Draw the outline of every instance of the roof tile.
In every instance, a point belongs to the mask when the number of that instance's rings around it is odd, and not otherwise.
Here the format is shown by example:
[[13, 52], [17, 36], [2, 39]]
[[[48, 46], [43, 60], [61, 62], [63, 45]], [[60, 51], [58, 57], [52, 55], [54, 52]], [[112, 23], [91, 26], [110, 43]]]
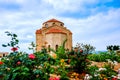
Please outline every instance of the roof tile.
[[60, 21], [53, 18], [54, 19], [51, 19], [43, 23], [43, 24], [47, 22], [57, 22], [64, 23]]
[[36, 30], [36, 34], [41, 34], [42, 32], [42, 30], [40, 29], [38, 30]]
[[67, 34], [62, 31], [63, 30], [53, 28], [51, 29], [47, 32], [47, 34], [52, 33], [60, 33]]

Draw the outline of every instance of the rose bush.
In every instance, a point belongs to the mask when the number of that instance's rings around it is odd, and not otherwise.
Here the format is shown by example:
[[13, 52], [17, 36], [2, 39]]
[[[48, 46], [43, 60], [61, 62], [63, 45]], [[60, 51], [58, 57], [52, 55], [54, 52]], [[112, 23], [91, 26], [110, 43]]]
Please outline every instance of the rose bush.
[[[11, 47], [12, 53], [11, 51], [9, 55], [2, 58], [0, 62], [0, 76], [4, 76], [1, 78], [4, 80], [34, 80], [32, 79], [37, 80], [47, 80], [49, 79], [50, 69], [48, 69], [49, 67], [46, 65], [43, 64], [48, 61], [48, 59], [49, 55], [39, 52], [38, 52], [31, 54], [20, 52], [19, 51], [18, 47], [19, 48], [17, 45], [19, 41], [18, 42], [17, 35], [15, 34], [11, 34], [13, 33], [6, 32], [8, 36], [12, 37], [11, 38], [11, 41], [8, 43], [6, 44], [8, 45], [4, 44], [3, 43], [3, 47], [7, 47], [8, 46]], [[48, 67], [48, 68], [43, 68], [44, 66]]]
[[[44, 51], [35, 52], [33, 51], [34, 53], [33, 54], [29, 54], [24, 52], [23, 54], [23, 52], [19, 52], [19, 47], [17, 45], [19, 41], [18, 42], [17, 35], [15, 34], [11, 34], [13, 33], [6, 32], [8, 36], [12, 37], [11, 38], [11, 41], [9, 43], [5, 44], [3, 44], [3, 47], [11, 47], [12, 52], [7, 56], [3, 57], [0, 62], [0, 76], [4, 76], [2, 77], [0, 77], [0, 79], [7, 80], [50, 80], [48, 79], [53, 80], [60, 80], [65, 79], [67, 73], [65, 69], [66, 69], [65, 64], [61, 66], [58, 64], [61, 63], [60, 58], [57, 58], [58, 55], [55, 53], [54, 55], [50, 55], [47, 53], [46, 52], [45, 48]], [[49, 75], [51, 74], [56, 74], [62, 76], [58, 78], [57, 77], [53, 78]], [[62, 60], [62, 63], [64, 63], [64, 60]], [[31, 48], [29, 49], [33, 49], [35, 48]]]

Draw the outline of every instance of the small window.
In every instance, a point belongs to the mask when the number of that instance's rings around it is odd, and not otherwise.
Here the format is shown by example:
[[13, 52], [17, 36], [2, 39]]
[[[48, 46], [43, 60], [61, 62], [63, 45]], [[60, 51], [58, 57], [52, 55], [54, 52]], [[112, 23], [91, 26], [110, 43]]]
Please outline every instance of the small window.
[[52, 24], [55, 25], [55, 23]]
[[63, 26], [63, 24], [60, 24], [60, 26]]
[[5, 57], [5, 54], [3, 54], [3, 57]]
[[48, 24], [45, 24], [45, 27], [48, 27]]
[[58, 48], [58, 45], [55, 46], [56, 52]]
[[48, 45], [48, 52], [50, 52], [50, 45]]

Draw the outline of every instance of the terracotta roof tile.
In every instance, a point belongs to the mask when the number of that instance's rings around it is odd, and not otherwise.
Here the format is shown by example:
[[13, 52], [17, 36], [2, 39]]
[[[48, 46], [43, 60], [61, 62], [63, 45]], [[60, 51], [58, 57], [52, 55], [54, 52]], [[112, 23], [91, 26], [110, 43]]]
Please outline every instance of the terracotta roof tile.
[[53, 28], [49, 30], [46, 34], [53, 33], [60, 33], [67, 34], [62, 31], [63, 30]]
[[51, 19], [43, 23], [43, 24], [47, 22], [57, 22], [64, 23], [60, 21], [53, 18], [54, 19]]
[[36, 34], [41, 34], [42, 32], [42, 30], [40, 29], [38, 30], [36, 30]]

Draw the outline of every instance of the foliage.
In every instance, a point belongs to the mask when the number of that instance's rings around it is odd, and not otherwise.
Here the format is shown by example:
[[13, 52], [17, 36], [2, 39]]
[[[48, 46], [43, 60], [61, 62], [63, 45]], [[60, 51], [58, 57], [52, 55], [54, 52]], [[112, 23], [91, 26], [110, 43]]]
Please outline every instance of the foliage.
[[100, 62], [106, 62], [108, 58], [109, 59], [111, 59], [109, 60], [120, 62], [120, 56], [119, 56], [113, 51], [108, 51], [106, 52], [100, 52], [97, 54], [90, 54], [88, 57], [88, 59], [93, 61]]
[[[91, 54], [95, 49], [95, 47], [94, 47], [89, 44], [77, 44], [72, 51], [67, 51], [69, 50], [65, 49], [65, 44], [67, 40], [66, 39], [60, 47], [59, 45], [57, 50], [49, 49], [52, 50], [48, 53], [46, 48], [44, 46], [43, 49], [41, 51], [37, 52], [35, 52], [36, 46], [32, 41], [30, 48], [29, 46], [29, 50], [33, 50], [33, 53], [31, 54], [21, 52], [20, 53], [18, 48], [19, 48], [18, 44], [19, 40], [17, 39], [17, 35], [9, 32], [6, 32], [8, 36], [12, 37], [11, 38], [10, 42], [6, 44], [3, 44], [3, 47], [7, 47], [7, 46], [11, 47], [12, 52], [7, 56], [3, 57], [0, 61], [0, 79], [5, 80], [69, 80], [69, 76], [68, 75], [70, 72], [73, 77], [77, 77], [74, 79], [78, 79], [80, 77], [80, 74], [84, 74], [84, 75], [81, 76], [83, 78], [85, 74], [86, 73], [87, 73], [93, 76], [92, 77], [91, 80], [102, 80], [103, 78], [107, 78], [112, 76], [110, 75], [116, 75], [116, 72], [112, 70], [113, 65], [106, 64], [103, 68], [106, 70], [104, 71], [103, 69], [101, 72], [97, 66], [90, 66], [90, 61], [87, 59], [98, 61], [105, 61], [105, 59], [120, 61], [120, 57], [117, 56], [114, 51], [106, 52], [98, 54]], [[57, 75], [55, 76], [50, 76], [52, 75]], [[73, 72], [75, 73], [71, 73], [72, 72]], [[96, 75], [97, 73], [97, 77]]]
[[109, 45], [108, 47], [107, 45], [107, 50], [112, 50], [110, 51], [119, 50], [120, 48], [120, 46], [118, 45]]
[[117, 74], [117, 72], [116, 72], [111, 68], [109, 64], [103, 64], [105, 65], [101, 68], [96, 67], [98, 66], [90, 66], [88, 69], [89, 74], [93, 77], [89, 80], [109, 80], [110, 79], [111, 80], [113, 76], [116, 76]]
[[95, 64], [94, 66], [89, 66], [88, 69], [87, 69], [89, 74], [94, 75], [96, 70], [98, 70], [98, 68]]
[[[17, 49], [18, 45], [17, 47], [18, 42], [17, 35], [15, 34], [9, 33], [11, 32], [6, 32], [8, 36], [11, 36], [11, 40], [7, 45], [3, 44], [4, 48], [5, 47], [9, 46], [12, 47], [13, 52], [12, 52], [7, 56], [1, 59], [1, 60], [4, 64], [3, 63], [0, 67], [1, 75], [4, 76], [3, 79], [8, 80], [32, 80], [30, 79], [40, 80], [38, 79], [44, 80], [49, 78], [49, 65], [45, 65], [45, 62], [49, 60], [48, 59], [49, 55], [44, 54], [39, 52], [31, 54], [24, 53], [22, 52], [18, 52]], [[45, 68], [40, 68], [42, 67], [47, 67]]]
[[28, 47], [28, 49], [33, 51], [34, 54], [36, 47], [36, 46], [34, 42], [30, 42], [32, 43], [30, 45], [32, 46]]
[[[39, 52], [34, 52], [35, 47], [36, 47], [34, 43], [32, 41], [31, 45], [32, 46], [28, 49], [33, 50], [34, 53], [33, 54], [29, 54], [17, 51], [18, 49], [18, 45], [17, 47], [18, 42], [17, 35], [15, 34], [13, 34], [9, 32], [7, 32], [7, 35], [12, 37], [11, 41], [7, 44], [7, 45], [4, 44], [3, 43], [3, 47], [5, 47], [9, 46], [13, 48], [10, 50], [14, 51], [12, 53], [11, 51], [9, 55], [2, 58], [0, 62], [0, 76], [3, 76], [2, 80], [34, 80], [32, 79], [37, 80], [46, 80], [50, 79], [50, 74], [56, 74], [61, 76], [61, 80], [67, 79], [68, 77], [66, 76], [67, 74], [65, 63], [64, 59], [58, 58], [54, 58], [50, 55], [47, 53], [45, 48], [43, 49]], [[8, 44], [12, 44], [10, 45], [8, 45]]]
[[67, 40], [66, 38], [61, 46], [58, 46], [58, 48], [55, 53], [57, 54], [58, 58], [63, 58], [63, 59], [67, 58], [67, 53], [65, 48], [65, 44]]
[[18, 45], [19, 41], [17, 38], [17, 35], [9, 32], [7, 31], [4, 33], [8, 34], [6, 35], [11, 37], [11, 41], [7, 44], [4, 44], [1, 46], [5, 47], [9, 46], [10, 47], [14, 47], [12, 48], [17, 47], [18, 49], [17, 43]]
[[88, 66], [90, 63], [87, 59], [88, 54], [90, 54], [95, 48], [92, 46], [88, 44], [83, 45], [85, 44], [83, 44], [79, 45], [81, 44], [77, 44], [77, 45], [74, 49], [70, 54], [69, 56], [71, 56], [69, 58], [71, 59], [70, 64], [76, 72], [81, 73], [86, 71]]
[[84, 54], [88, 54], [92, 53], [95, 49], [95, 47], [93, 47], [93, 46], [89, 44], [77, 43], [76, 46], [80, 51], [81, 48], [84, 52]]
[[[47, 74], [46, 74], [45, 70], [49, 69], [47, 68], [39, 68], [41, 67], [45, 67], [45, 62], [46, 62], [48, 58], [49, 57], [45, 56], [45, 54], [40, 53], [32, 54], [35, 55], [35, 58], [33, 58], [29, 56], [31, 54], [29, 54], [18, 52], [17, 53], [13, 52], [14, 53], [9, 53], [11, 54], [7, 56], [3, 58], [2, 57], [2, 61], [5, 63], [1, 66], [2, 68], [3, 73], [1, 74], [4, 74], [4, 79], [7, 80], [12, 80], [16, 79], [14, 80], [19, 80], [20, 77], [20, 80], [24, 80], [28, 79], [26, 80], [36, 79], [36, 80], [40, 78], [42, 80], [46, 79], [50, 76]], [[46, 72], [49, 73], [49, 72], [50, 71]], [[48, 67], [47, 65], [46, 67]], [[44, 56], [46, 57], [43, 57]]]

